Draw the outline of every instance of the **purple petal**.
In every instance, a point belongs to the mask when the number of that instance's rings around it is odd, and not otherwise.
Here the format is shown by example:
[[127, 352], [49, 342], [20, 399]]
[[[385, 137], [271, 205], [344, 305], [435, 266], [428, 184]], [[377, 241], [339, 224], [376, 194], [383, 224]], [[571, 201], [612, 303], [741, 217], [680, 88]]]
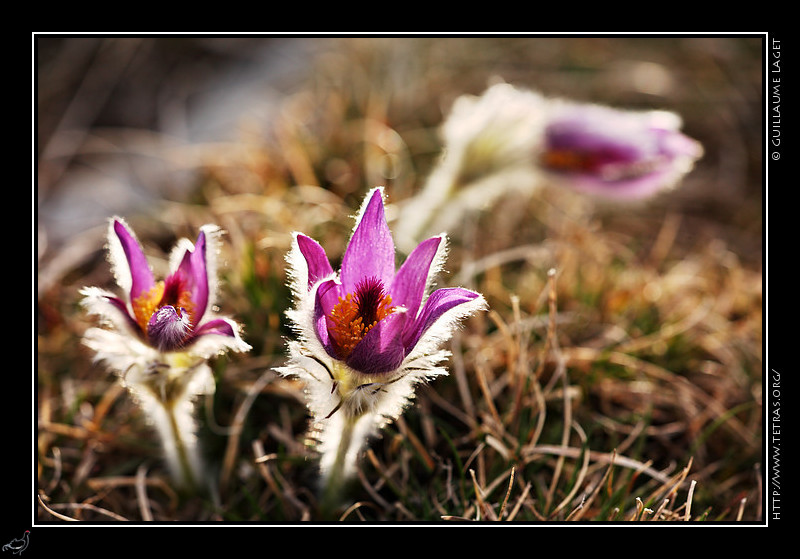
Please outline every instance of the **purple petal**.
[[309, 289], [319, 280], [332, 274], [333, 270], [324, 249], [314, 240], [302, 234], [297, 234], [296, 238], [299, 249], [304, 257], [306, 261], [308, 269], [308, 287]]
[[604, 165], [616, 163], [637, 161], [654, 153], [653, 139], [641, 129], [633, 129], [629, 126], [622, 126], [609, 115], [584, 110], [578, 111], [569, 118], [551, 123], [546, 130], [546, 143], [550, 151], [571, 153], [581, 157], [580, 163], [586, 171], [592, 172]]
[[402, 312], [395, 312], [386, 317], [374, 326], [355, 347], [346, 361], [348, 366], [364, 374], [378, 374], [392, 371], [398, 368], [405, 357], [406, 352], [402, 340], [402, 335], [408, 315]]
[[106, 296], [105, 300], [109, 302], [113, 307], [118, 309], [120, 313], [122, 313], [132, 329], [141, 333], [141, 329], [138, 323], [135, 319], [130, 313], [127, 305], [124, 301], [116, 297]]
[[406, 308], [408, 316], [412, 319], [416, 318], [425, 290], [431, 264], [442, 241], [441, 237], [433, 237], [419, 244], [408, 257], [398, 271], [391, 286], [390, 293], [393, 305], [401, 305]]
[[543, 164], [546, 168], [564, 174], [577, 189], [614, 197], [641, 198], [652, 194], [660, 189], [671, 185], [691, 168], [692, 163], [702, 155], [702, 145], [678, 131], [679, 120], [674, 114], [655, 111], [645, 113], [629, 112], [598, 106], [578, 106], [565, 109], [547, 126]]
[[190, 292], [190, 298], [192, 302], [192, 317], [193, 325], [197, 325], [204, 315], [209, 299], [209, 282], [206, 261], [206, 240], [205, 233], [201, 231], [193, 250], [186, 251], [175, 273], [181, 277], [184, 283], [184, 287]]
[[231, 337], [235, 337], [236, 333], [231, 323], [227, 320], [220, 318], [208, 321], [195, 330], [193, 334], [194, 338], [204, 335], [212, 334], [217, 335], [221, 335]]
[[324, 281], [320, 284], [315, 295], [315, 315], [320, 314], [329, 315], [334, 306], [338, 303], [340, 297], [344, 295], [342, 287], [336, 280], [332, 279]]
[[122, 222], [115, 219], [113, 225], [114, 231], [122, 246], [127, 262], [131, 277], [130, 301], [134, 301], [142, 293], [148, 291], [155, 283], [154, 278], [141, 247], [137, 240]]
[[655, 171], [648, 174], [623, 180], [610, 181], [591, 175], [577, 175], [571, 178], [571, 186], [577, 190], [606, 197], [610, 199], [642, 199], [654, 194], [666, 186], [671, 180], [672, 174], [666, 169]]
[[335, 356], [333, 352], [328, 333], [327, 317], [333, 308], [338, 302], [342, 290], [341, 286], [334, 279], [324, 281], [320, 284], [315, 295], [314, 322], [316, 332], [319, 339], [325, 349], [331, 356]]
[[446, 312], [459, 305], [476, 299], [479, 295], [472, 291], [462, 288], [442, 288], [433, 292], [425, 303], [423, 310], [416, 322], [407, 329], [403, 337], [404, 341], [404, 345], [407, 353], [411, 351], [425, 332]]
[[391, 285], [395, 270], [395, 249], [393, 240], [385, 218], [381, 189], [374, 189], [360, 220], [355, 229], [344, 255], [341, 268], [341, 280], [346, 292], [350, 293], [354, 292], [359, 282], [365, 278], [374, 277], [380, 280], [385, 285]]
[[685, 135], [685, 134], [675, 131], [664, 130], [661, 145], [662, 152], [666, 153], [674, 157], [686, 157], [693, 160], [700, 158], [703, 154], [703, 149], [701, 144], [696, 140]]

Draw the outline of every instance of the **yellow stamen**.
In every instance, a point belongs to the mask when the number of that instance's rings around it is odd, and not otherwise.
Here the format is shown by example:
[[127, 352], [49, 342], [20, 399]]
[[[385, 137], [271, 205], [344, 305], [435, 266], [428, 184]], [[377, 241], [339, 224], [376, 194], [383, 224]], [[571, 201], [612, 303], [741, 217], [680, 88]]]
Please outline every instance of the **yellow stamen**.
[[154, 312], [161, 306], [160, 303], [163, 296], [164, 288], [164, 281], [157, 283], [152, 287], [148, 291], [144, 292], [131, 303], [133, 312], [137, 322], [145, 333], [147, 330], [147, 325]]
[[557, 170], [566, 171], [588, 171], [594, 167], [596, 163], [590, 155], [568, 150], [549, 150], [542, 155], [542, 159], [544, 166]]
[[[344, 360], [350, 355], [355, 347], [376, 324], [394, 311], [394, 307], [391, 306], [391, 296], [381, 293], [374, 309], [363, 308], [359, 297], [349, 293], [344, 297], [339, 297], [338, 303], [333, 308], [328, 318], [329, 330], [333, 345], [339, 357]], [[375, 318], [368, 324], [364, 323], [366, 317]]]
[[155, 285], [131, 302], [133, 313], [138, 325], [140, 326], [143, 332], [147, 332], [147, 327], [151, 317], [159, 308], [165, 305], [172, 305], [177, 308], [181, 308], [192, 317], [193, 307], [191, 299], [191, 293], [188, 291], [181, 291], [175, 301], [164, 301], [165, 281], [159, 281]]

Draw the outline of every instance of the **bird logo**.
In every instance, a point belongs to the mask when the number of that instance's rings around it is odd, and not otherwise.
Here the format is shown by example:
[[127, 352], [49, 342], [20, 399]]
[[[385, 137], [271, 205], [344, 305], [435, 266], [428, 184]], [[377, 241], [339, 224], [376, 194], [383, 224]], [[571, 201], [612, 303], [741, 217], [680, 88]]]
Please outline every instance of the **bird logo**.
[[30, 531], [26, 529], [22, 537], [23, 538], [16, 538], [11, 541], [3, 546], [3, 551], [10, 551], [14, 554], [20, 554], [27, 548], [29, 541], [29, 537]]

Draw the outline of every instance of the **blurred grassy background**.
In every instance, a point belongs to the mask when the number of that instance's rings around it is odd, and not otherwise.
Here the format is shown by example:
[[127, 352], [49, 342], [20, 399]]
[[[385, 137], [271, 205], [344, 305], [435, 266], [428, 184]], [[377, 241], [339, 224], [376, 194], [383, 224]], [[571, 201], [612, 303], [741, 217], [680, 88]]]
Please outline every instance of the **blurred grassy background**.
[[[759, 37], [434, 37], [72, 38], [41, 36], [36, 41], [37, 116], [36, 451], [37, 521], [55, 520], [54, 512], [82, 520], [278, 522], [317, 521], [312, 452], [303, 443], [307, 421], [298, 386], [268, 371], [283, 362], [288, 300], [283, 259], [295, 229], [319, 239], [333, 259], [342, 254], [352, 223], [350, 216], [371, 186], [386, 185], [390, 206], [413, 196], [442, 152], [437, 130], [455, 97], [480, 93], [496, 78], [549, 95], [622, 107], [669, 109], [683, 116], [685, 133], [703, 143], [706, 154], [679, 188], [635, 209], [600, 205], [569, 192], [547, 188], [529, 200], [506, 200], [453, 233], [451, 255], [440, 285], [461, 284], [484, 292], [492, 311], [469, 321], [452, 342], [451, 375], [419, 390], [416, 404], [365, 453], [352, 509], [341, 512], [348, 521], [439, 521], [444, 518], [537, 520], [684, 519], [720, 520], [762, 520], [762, 440], [763, 40]], [[216, 360], [217, 395], [201, 405], [203, 443], [218, 471], [218, 495], [180, 496], [169, 485], [155, 439], [129, 397], [78, 342], [91, 321], [79, 310], [77, 290], [88, 284], [115, 288], [102, 248], [107, 218], [115, 213], [126, 217], [157, 264], [178, 237], [195, 237], [198, 225], [214, 221], [226, 230], [221, 311], [242, 323], [253, 352]]]

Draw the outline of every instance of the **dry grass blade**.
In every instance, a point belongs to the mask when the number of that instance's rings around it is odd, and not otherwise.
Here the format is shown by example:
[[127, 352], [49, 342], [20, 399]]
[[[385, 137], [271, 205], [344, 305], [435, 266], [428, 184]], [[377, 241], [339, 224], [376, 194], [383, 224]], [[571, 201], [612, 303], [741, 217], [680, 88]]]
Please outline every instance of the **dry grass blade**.
[[476, 520], [480, 520], [484, 517], [489, 517], [488, 520], [498, 520], [492, 508], [488, 506], [483, 497], [483, 492], [475, 476], [475, 471], [471, 468], [469, 471], [472, 481], [476, 502], [476, 507], [478, 514]]
[[145, 466], [141, 465], [137, 470], [135, 488], [136, 486], [136, 493], [142, 518], [145, 521], [152, 521], [153, 519], [152, 513], [150, 509], [150, 504], [147, 496], [146, 483], [147, 471]]
[[[548, 328], [547, 339], [556, 364], [556, 371], [553, 378], [561, 379], [563, 390], [563, 407], [562, 436], [561, 443], [562, 447], [568, 447], [572, 421], [572, 411], [571, 400], [569, 396], [567, 376], [565, 362], [561, 354], [556, 334], [555, 318], [557, 310], [556, 305], [557, 301], [556, 290], [556, 270], [551, 268], [548, 272], [548, 297], [550, 322]], [[549, 510], [564, 464], [564, 455], [559, 455], [554, 470], [549, 489], [546, 496], [545, 510]]]
[[[558, 514], [561, 510], [569, 504], [580, 489], [589, 467], [590, 461], [590, 453], [586, 450], [583, 451], [583, 460], [572, 488], [568, 494], [564, 498], [553, 510], [549, 515], [553, 517]], [[587, 439], [585, 434], [578, 424], [573, 424], [574, 427], [579, 434], [584, 444]]]
[[[489, 310], [488, 317], [498, 329], [501, 335], [502, 339], [506, 341], [506, 348], [509, 356], [508, 360], [509, 366], [509, 384], [516, 387], [518, 383], [518, 369], [520, 342], [515, 337], [511, 330], [498, 312], [494, 310]], [[518, 312], [518, 301], [516, 297], [511, 298], [513, 308]], [[519, 322], [518, 316], [515, 316], [515, 323]]]
[[[377, 484], [372, 484], [364, 472], [362, 468], [358, 468], [357, 473], [362, 486], [370, 497], [372, 498], [375, 504], [385, 511], [391, 509], [392, 507], [391, 503], [382, 497], [379, 491], [376, 487]], [[383, 479], [381, 479], [379, 483], [383, 484]]]
[[51, 492], [55, 489], [59, 482], [61, 478], [62, 472], [62, 467], [61, 452], [58, 447], [52, 447], [53, 460], [52, 462], [54, 466], [52, 478], [49, 483], [47, 487], [47, 493]]
[[742, 498], [740, 502], [740, 503], [736, 518], [737, 521], [741, 521], [743, 517], [744, 511], [745, 506], [747, 502], [747, 498]]
[[585, 510], [585, 496], [581, 501], [577, 507], [576, 507], [566, 516], [565, 521], [572, 521], [576, 520], [581, 512]]
[[283, 484], [283, 489], [269, 466], [269, 462], [275, 459], [276, 455], [268, 455], [264, 453], [263, 441], [257, 440], [252, 441], [252, 450], [255, 457], [254, 460], [262, 477], [273, 495], [280, 500], [282, 507], [291, 514], [297, 514], [306, 511], [308, 507], [297, 498], [292, 489], [288, 484]]
[[607, 479], [610, 479], [614, 465], [614, 461], [616, 457], [616, 451], [611, 453], [609, 464], [600, 480], [597, 481], [594, 488], [590, 494], [582, 500], [579, 509], [570, 514], [569, 520], [577, 521], [581, 519], [586, 511], [591, 505], [599, 493]]
[[697, 482], [693, 479], [690, 484], [685, 507], [685, 513], [684, 518], [687, 522], [691, 520], [691, 506], [695, 487]]
[[538, 416], [536, 424], [525, 446], [525, 448], [536, 446], [544, 428], [547, 415], [546, 406], [546, 400], [541, 386], [537, 377], [534, 375], [530, 377], [530, 382], [538, 412]]
[[[607, 453], [595, 451], [588, 451], [589, 461], [605, 464], [615, 463], [620, 466], [633, 470], [638, 473], [642, 473], [661, 483], [668, 483], [671, 478], [656, 470], [646, 463], [624, 456], [618, 455], [614, 453]], [[567, 457], [577, 460], [585, 450], [578, 448], [551, 445], [537, 445], [537, 446], [527, 449], [523, 457], [526, 462], [534, 460], [537, 455], [542, 454]]]
[[254, 382], [248, 391], [246, 396], [238, 408], [231, 426], [227, 445], [225, 451], [222, 468], [220, 475], [220, 490], [223, 494], [227, 491], [233, 469], [235, 465], [238, 453], [239, 441], [246, 417], [253, 403], [258, 395], [271, 377], [272, 373], [265, 372]]
[[74, 518], [63, 515], [55, 511], [56, 508], [62, 508], [72, 510], [84, 510], [98, 513], [118, 521], [127, 521], [128, 519], [106, 509], [87, 503], [66, 503], [49, 506], [45, 504], [42, 497], [38, 496], [39, 503], [47, 512], [59, 519], [69, 521], [79, 521], [79, 519]]
[[103, 420], [108, 413], [112, 405], [117, 398], [125, 392], [125, 388], [121, 382], [113, 382], [105, 393], [99, 403], [95, 408], [91, 424], [94, 430], [99, 430]]
[[409, 440], [413, 447], [418, 453], [420, 457], [424, 462], [427, 469], [432, 470], [435, 466], [435, 462], [421, 441], [408, 427], [403, 417], [401, 416], [396, 423], [401, 434]]
[[37, 496], [40, 505], [50, 514], [58, 519], [66, 521], [77, 521], [79, 520], [59, 513], [47, 506], [44, 501], [40, 494], [39, 496]]
[[486, 379], [486, 370], [485, 365], [479, 362], [475, 362], [475, 371], [479, 386], [488, 410], [493, 421], [493, 432], [499, 432], [498, 436], [502, 439], [503, 423], [494, 403], [494, 398], [492, 395]]
[[651, 521], [659, 520], [663, 512], [666, 508], [670, 501], [668, 498], [664, 498], [658, 508], [655, 512], [651, 518]]
[[456, 381], [459, 395], [463, 408], [463, 414], [466, 418], [465, 423], [469, 425], [474, 425], [478, 424], [475, 407], [470, 389], [470, 383], [468, 379], [466, 369], [463, 358], [460, 351], [461, 337], [460, 333], [456, 332], [451, 341], [452, 351], [451, 364], [452, 362], [452, 373]]
[[644, 510], [644, 505], [640, 497], [636, 497], [635, 502], [635, 509], [632, 514], [629, 520], [633, 521], [640, 520]]
[[531, 484], [529, 481], [525, 486], [522, 493], [518, 499], [514, 507], [508, 516], [507, 521], [512, 521], [514, 520], [524, 504], [529, 494], [531, 488]]
[[654, 502], [660, 498], [665, 498], [674, 501], [675, 494], [676, 494], [683, 484], [691, 469], [694, 460], [690, 457], [688, 464], [680, 471], [672, 477], [664, 480], [661, 486], [650, 494], [647, 498], [648, 502]]
[[508, 487], [503, 501], [501, 505], [500, 510], [498, 514], [498, 519], [503, 519], [504, 513], [505, 513], [505, 509], [509, 499], [513, 485], [514, 480], [515, 476], [515, 468], [511, 468], [511, 473], [509, 479]]
[[363, 521], [365, 518], [361, 514], [359, 509], [365, 507], [369, 507], [376, 508], [374, 503], [360, 501], [352, 504], [341, 514], [338, 520], [343, 521], [347, 519], [350, 515], [355, 513], [359, 515], [359, 519]]

